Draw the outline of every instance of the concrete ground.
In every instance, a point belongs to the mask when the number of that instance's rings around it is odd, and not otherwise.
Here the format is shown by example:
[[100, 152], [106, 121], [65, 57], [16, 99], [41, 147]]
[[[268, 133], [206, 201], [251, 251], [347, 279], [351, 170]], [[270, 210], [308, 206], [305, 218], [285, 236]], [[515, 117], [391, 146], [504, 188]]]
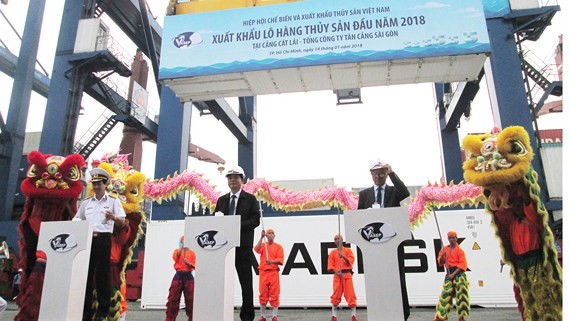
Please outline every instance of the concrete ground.
[[[331, 313], [330, 309], [324, 308], [295, 309], [285, 308], [281, 308], [279, 311], [279, 321], [314, 321], [319, 320], [326, 321], [330, 320]], [[485, 308], [473, 307], [471, 313], [471, 320], [500, 321], [520, 321], [521, 318], [516, 308]], [[144, 310], [140, 308], [140, 302], [130, 302], [126, 320], [131, 321], [157, 321], [164, 320], [165, 314], [165, 310], [160, 309]], [[422, 308], [412, 308], [410, 317], [407, 321], [429, 321], [433, 320], [434, 314], [434, 307]], [[17, 312], [17, 305], [13, 302], [8, 302], [8, 308], [0, 317], [0, 321], [5, 321], [12, 320]], [[350, 321], [350, 310], [345, 308], [337, 312], [338, 321]], [[367, 321], [366, 309], [360, 307], [357, 311], [357, 318], [362, 321]], [[457, 320], [456, 310], [452, 310], [449, 320]], [[181, 310], [177, 320], [186, 320], [184, 312]], [[234, 321], [239, 321], [238, 309], [234, 316]], [[259, 313], [257, 310], [257, 320]]]

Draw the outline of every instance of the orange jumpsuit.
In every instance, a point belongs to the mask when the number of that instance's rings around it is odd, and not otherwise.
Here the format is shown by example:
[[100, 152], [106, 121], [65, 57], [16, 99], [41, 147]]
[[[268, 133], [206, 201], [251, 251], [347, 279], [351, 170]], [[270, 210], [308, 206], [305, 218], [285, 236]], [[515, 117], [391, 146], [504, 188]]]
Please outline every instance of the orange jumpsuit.
[[469, 284], [466, 273], [468, 264], [464, 252], [457, 244], [453, 250], [448, 244], [438, 253], [438, 261], [439, 265], [444, 265], [445, 261], [442, 256], [445, 251], [447, 259], [446, 273], [453, 273], [455, 268], [462, 270], [451, 280], [446, 277], [443, 284], [442, 291], [439, 297], [438, 303], [436, 305], [436, 311], [435, 320], [448, 320], [448, 316], [452, 306], [452, 301], [455, 296], [456, 308], [460, 320], [464, 320], [470, 316]]
[[253, 248], [260, 255], [259, 272], [259, 299], [260, 305], [264, 306], [269, 302], [272, 307], [278, 307], [280, 303], [279, 299], [280, 293], [279, 265], [275, 264], [267, 264], [266, 259], [277, 261], [283, 264], [284, 260], [284, 252], [282, 246], [274, 241], [271, 245], [265, 242], [258, 248]]
[[352, 308], [357, 306], [356, 297], [353, 284], [352, 275], [353, 274], [352, 269], [355, 258], [353, 253], [350, 248], [343, 247], [342, 252], [343, 255], [348, 258], [349, 263], [339, 257], [338, 249], [331, 251], [328, 257], [328, 265], [327, 269], [330, 271], [343, 271], [341, 279], [335, 274], [333, 278], [333, 293], [330, 298], [331, 305], [337, 306], [340, 304], [343, 293], [349, 307]]
[[444, 250], [446, 254], [448, 264], [448, 267], [456, 267], [460, 269], [464, 272], [467, 271], [467, 262], [466, 257], [464, 252], [458, 245], [452, 250], [450, 246], [448, 245], [441, 249], [438, 256], [438, 261], [439, 265], [444, 265], [444, 260], [443, 262], [442, 257]]

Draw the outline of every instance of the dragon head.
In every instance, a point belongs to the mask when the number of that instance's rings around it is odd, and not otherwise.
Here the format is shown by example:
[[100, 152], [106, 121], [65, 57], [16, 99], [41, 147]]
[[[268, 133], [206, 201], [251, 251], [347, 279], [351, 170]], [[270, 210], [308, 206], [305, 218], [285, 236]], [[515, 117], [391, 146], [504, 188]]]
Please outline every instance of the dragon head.
[[26, 197], [33, 198], [39, 197], [46, 198], [60, 198], [73, 199], [79, 197], [83, 188], [81, 180], [82, 174], [81, 170], [85, 165], [83, 157], [78, 154], [73, 154], [66, 157], [47, 154], [43, 154], [38, 151], [31, 151], [28, 155], [28, 159], [29, 167], [25, 178], [21, 185], [22, 191]]
[[468, 159], [463, 163], [464, 177], [465, 181], [482, 187], [498, 184], [510, 184], [518, 181], [524, 178], [526, 174], [531, 168], [531, 164], [533, 157], [533, 153], [530, 143], [529, 135], [523, 127], [519, 126], [510, 126], [501, 131], [476, 135], [469, 135], [464, 138], [463, 143], [463, 147], [468, 153]]

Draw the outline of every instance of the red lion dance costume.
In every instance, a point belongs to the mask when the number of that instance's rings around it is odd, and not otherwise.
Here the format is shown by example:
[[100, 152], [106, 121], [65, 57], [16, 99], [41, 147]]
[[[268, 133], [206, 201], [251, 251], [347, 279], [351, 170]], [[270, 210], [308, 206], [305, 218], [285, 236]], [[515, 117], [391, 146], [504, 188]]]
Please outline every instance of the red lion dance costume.
[[45, 155], [37, 151], [33, 151], [28, 154], [29, 168], [27, 172], [27, 176], [21, 185], [21, 189], [26, 198], [24, 209], [18, 229], [21, 237], [19, 241], [20, 253], [20, 260], [19, 265], [23, 270], [21, 277], [20, 292], [17, 298], [17, 303], [20, 309], [15, 317], [14, 321], [33, 321], [38, 320], [45, 269], [46, 259], [45, 253], [41, 252], [36, 253], [41, 222], [72, 220], [77, 210], [77, 202], [83, 188], [81, 180], [81, 169], [85, 166], [83, 156], [76, 154], [65, 157], [59, 156]]

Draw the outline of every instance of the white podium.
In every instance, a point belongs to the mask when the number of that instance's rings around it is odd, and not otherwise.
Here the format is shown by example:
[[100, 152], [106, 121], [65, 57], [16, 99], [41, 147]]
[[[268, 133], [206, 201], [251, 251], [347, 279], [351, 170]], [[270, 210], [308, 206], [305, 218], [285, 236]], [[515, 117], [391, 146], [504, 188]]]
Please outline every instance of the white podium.
[[185, 245], [196, 253], [196, 275], [194, 289], [193, 321], [233, 321], [235, 265], [235, 247], [240, 244], [240, 235], [241, 215], [233, 216], [190, 216], [185, 219]]
[[406, 208], [394, 207], [396, 208], [385, 208], [345, 211], [344, 216], [346, 241], [358, 246], [362, 252], [363, 258], [368, 321], [393, 321], [404, 320], [398, 258], [398, 247], [401, 242], [411, 238], [410, 225]]
[[92, 229], [86, 221], [58, 221], [56, 222], [42, 222], [41, 226], [37, 249], [46, 253], [47, 259], [39, 316], [39, 321], [73, 321], [82, 319], [92, 239]]

